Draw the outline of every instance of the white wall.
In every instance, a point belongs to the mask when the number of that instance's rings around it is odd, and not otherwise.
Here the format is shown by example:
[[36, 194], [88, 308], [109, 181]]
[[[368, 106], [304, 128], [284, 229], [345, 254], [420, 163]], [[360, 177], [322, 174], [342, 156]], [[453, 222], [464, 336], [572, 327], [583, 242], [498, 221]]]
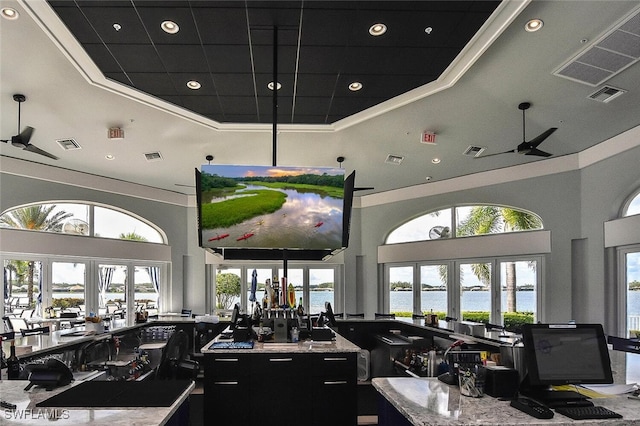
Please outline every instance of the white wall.
[[[378, 248], [392, 229], [409, 219], [426, 212], [461, 204], [493, 204], [517, 207], [539, 214], [551, 236], [551, 252], [545, 256], [545, 272], [544, 321], [566, 321], [572, 319], [582, 322], [604, 322], [609, 331], [615, 322], [615, 275], [611, 274], [610, 254], [604, 248], [603, 223], [616, 217], [626, 197], [640, 186], [640, 147], [633, 147], [611, 157], [575, 168], [573, 156], [554, 159], [557, 163], [568, 162], [570, 171], [524, 178], [515, 167], [503, 172], [502, 183], [494, 183], [462, 189], [450, 189], [447, 182], [429, 188], [422, 186], [414, 188], [419, 197], [385, 203], [369, 203], [365, 197], [356, 201], [356, 208], [353, 215], [349, 248], [343, 253], [345, 268], [345, 312], [378, 312], [378, 292], [381, 274], [378, 262]], [[50, 200], [73, 200], [98, 202], [123, 208], [149, 220], [166, 231], [171, 247], [171, 310], [187, 306], [197, 312], [205, 312], [205, 267], [204, 252], [197, 245], [196, 211], [192, 201], [186, 197], [178, 203], [174, 193], [169, 193], [168, 199], [148, 199], [109, 192], [104, 188], [96, 190], [70, 183], [58, 183], [6, 173], [3, 160], [0, 178], [0, 210], [27, 203]], [[572, 253], [585, 253], [586, 259], [572, 259]], [[524, 167], [535, 170], [535, 162]], [[412, 189], [401, 189], [405, 197]], [[572, 274], [574, 265], [580, 273]], [[575, 283], [574, 275], [581, 278]], [[138, 192], [145, 187], [136, 186]]]

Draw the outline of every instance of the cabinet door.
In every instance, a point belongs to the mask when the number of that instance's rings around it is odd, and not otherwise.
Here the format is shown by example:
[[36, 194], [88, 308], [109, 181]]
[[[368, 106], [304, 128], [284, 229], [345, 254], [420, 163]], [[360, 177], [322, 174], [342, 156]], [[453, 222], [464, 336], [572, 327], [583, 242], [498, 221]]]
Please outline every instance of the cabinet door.
[[211, 383], [205, 389], [205, 402], [204, 406], [205, 420], [205, 424], [251, 425], [251, 395], [250, 381], [249, 377], [243, 377], [236, 380], [218, 380]]
[[258, 354], [252, 358], [251, 371], [251, 392], [261, 401], [262, 411], [253, 413], [253, 424], [289, 424], [289, 421], [298, 422], [307, 413], [307, 407], [312, 403], [307, 392], [308, 381], [306, 377], [308, 373], [304, 360], [304, 355], [287, 353]]
[[250, 362], [248, 355], [223, 353], [225, 354], [208, 354], [204, 355], [205, 370], [204, 389], [205, 393], [204, 416], [206, 423], [212, 421], [233, 424], [250, 424], [250, 414], [248, 410], [248, 400], [251, 388], [249, 368]]
[[312, 407], [312, 424], [317, 425], [353, 426], [357, 424], [357, 375], [356, 354], [322, 354], [314, 355], [313, 364], [313, 372], [310, 378], [310, 388], [314, 403]]

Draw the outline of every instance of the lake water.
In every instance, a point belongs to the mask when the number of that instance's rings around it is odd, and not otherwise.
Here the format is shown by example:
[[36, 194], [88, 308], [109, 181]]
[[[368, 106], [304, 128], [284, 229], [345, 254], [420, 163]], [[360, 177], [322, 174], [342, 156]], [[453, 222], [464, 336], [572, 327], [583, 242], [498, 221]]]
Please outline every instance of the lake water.
[[[343, 200], [310, 192], [276, 189], [253, 185], [248, 185], [244, 190], [265, 189], [287, 193], [286, 201], [280, 209], [273, 213], [254, 217], [237, 225], [222, 229], [204, 229], [202, 233], [204, 241], [226, 234], [231, 234], [221, 240], [214, 240], [207, 246], [234, 247], [308, 248], [313, 249], [338, 248], [342, 246], [342, 220]], [[250, 234], [254, 234], [249, 237], [238, 241], [237, 237]]]

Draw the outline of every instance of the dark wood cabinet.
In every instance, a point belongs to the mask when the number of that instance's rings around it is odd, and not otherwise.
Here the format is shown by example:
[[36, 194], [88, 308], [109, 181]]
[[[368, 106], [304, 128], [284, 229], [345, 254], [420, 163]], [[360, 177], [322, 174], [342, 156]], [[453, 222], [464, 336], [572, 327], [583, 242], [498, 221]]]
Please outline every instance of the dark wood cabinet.
[[204, 385], [205, 396], [204, 407], [205, 421], [220, 422], [232, 421], [236, 424], [255, 424], [274, 425], [287, 424], [287, 420], [304, 419], [303, 424], [312, 425], [322, 425], [353, 426], [357, 424], [357, 353], [257, 353], [208, 353], [204, 355], [205, 376]]

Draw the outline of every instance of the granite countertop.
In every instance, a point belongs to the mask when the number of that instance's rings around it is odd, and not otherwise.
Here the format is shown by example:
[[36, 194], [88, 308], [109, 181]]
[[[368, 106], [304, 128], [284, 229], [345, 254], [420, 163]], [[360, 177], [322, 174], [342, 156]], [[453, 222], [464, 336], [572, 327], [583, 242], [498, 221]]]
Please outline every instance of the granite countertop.
[[[206, 344], [200, 351], [205, 354], [210, 353], [334, 353], [359, 352], [360, 348], [352, 343], [348, 340], [336, 333], [335, 340], [325, 342], [321, 341], [317, 341], [307, 340], [296, 343], [285, 343], [255, 342], [253, 349], [208, 349], [213, 342], [219, 341], [219, 336]], [[221, 341], [231, 342], [231, 340], [223, 340]]]
[[164, 425], [167, 421], [187, 398], [194, 387], [193, 383], [170, 407], [84, 408], [68, 408], [36, 407], [37, 403], [41, 402], [65, 390], [82, 382], [77, 380], [70, 385], [49, 391], [37, 386], [28, 391], [23, 391], [30, 381], [14, 380], [2, 380], [0, 384], [0, 394], [3, 400], [17, 405], [16, 411], [0, 408], [0, 425], [49, 425], [53, 424], [60, 425], [79, 425], [90, 424], [96, 426], [139, 426]]
[[[576, 423], [576, 421], [556, 413], [552, 419], [544, 420], [537, 419], [510, 406], [508, 401], [504, 401], [485, 395], [479, 399], [460, 395], [458, 387], [447, 385], [434, 378], [418, 378], [390, 377], [372, 379], [372, 386], [415, 426], [432, 425], [518, 425], [522, 424], [555, 425], [567, 425]], [[615, 397], [593, 399], [594, 403], [610, 409], [622, 415], [624, 419], [598, 420], [583, 420], [578, 423], [629, 425], [640, 425], [640, 402], [631, 400], [624, 395]]]

